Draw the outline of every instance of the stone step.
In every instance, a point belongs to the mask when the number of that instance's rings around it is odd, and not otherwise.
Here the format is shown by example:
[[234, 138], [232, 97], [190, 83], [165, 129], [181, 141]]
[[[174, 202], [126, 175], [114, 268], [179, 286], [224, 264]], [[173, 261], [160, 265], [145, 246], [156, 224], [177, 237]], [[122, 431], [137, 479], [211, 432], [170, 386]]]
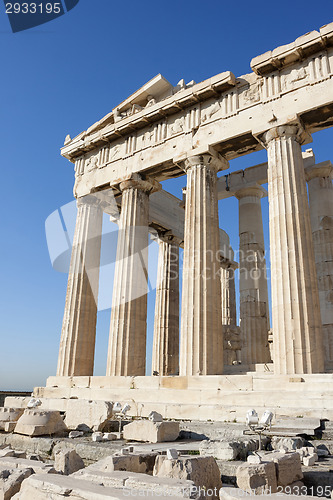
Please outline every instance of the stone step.
[[[184, 391], [157, 389], [140, 389], [126, 390], [116, 389], [110, 390], [103, 389], [95, 390], [80, 388], [70, 389], [65, 393], [59, 388], [47, 388], [39, 391], [38, 398], [45, 399], [73, 399], [102, 400], [106, 401], [115, 400], [134, 400], [142, 404], [193, 404], [201, 405], [218, 404], [226, 406], [247, 406], [254, 403], [258, 406], [267, 406], [272, 405], [282, 407], [304, 408], [311, 407], [333, 409], [333, 386], [318, 392], [318, 387], [305, 387], [301, 382], [299, 392], [295, 388], [296, 384], [292, 384], [292, 390], [281, 391], [281, 387], [275, 390], [268, 385], [264, 388], [253, 390], [252, 387], [241, 389], [237, 386], [230, 385], [228, 390], [217, 387], [209, 389], [188, 389]], [[20, 398], [6, 398], [5, 406], [13, 406]]]
[[[273, 412], [275, 418], [292, 417], [300, 421], [307, 417], [315, 417], [321, 419], [328, 419], [332, 417], [333, 403], [333, 396], [324, 398], [318, 393], [305, 394], [303, 398], [297, 399], [291, 394], [274, 391], [270, 393], [264, 391], [258, 392], [237, 392], [223, 394], [215, 393], [214, 397], [204, 399], [203, 394], [197, 396], [198, 402], [193, 401], [191, 391], [187, 391], [186, 401], [183, 392], [173, 395], [167, 395], [158, 390], [154, 402], [154, 395], [146, 401], [147, 394], [138, 393], [133, 391], [129, 395], [121, 392], [108, 394], [107, 401], [118, 401], [122, 403], [130, 403], [131, 407], [128, 416], [142, 416], [147, 417], [151, 411], [158, 411], [165, 419], [183, 419], [208, 421], [245, 422], [245, 417], [248, 410], [255, 407], [259, 415], [268, 409]], [[72, 399], [63, 399], [55, 397], [41, 398], [42, 403], [41, 408], [47, 410], [57, 410], [64, 413], [72, 403]], [[7, 398], [6, 403], [13, 407], [26, 406], [26, 401], [15, 398]], [[81, 402], [91, 400], [91, 398], [86, 399], [82, 397]]]

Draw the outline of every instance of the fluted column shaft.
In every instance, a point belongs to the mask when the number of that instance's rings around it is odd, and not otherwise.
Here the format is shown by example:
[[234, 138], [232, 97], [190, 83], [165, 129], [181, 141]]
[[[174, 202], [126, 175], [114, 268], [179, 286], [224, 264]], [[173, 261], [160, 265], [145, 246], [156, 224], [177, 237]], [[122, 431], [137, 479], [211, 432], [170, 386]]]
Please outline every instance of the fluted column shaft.
[[222, 261], [220, 270], [221, 272], [221, 296], [222, 318], [222, 325], [237, 325], [236, 308], [235, 280], [234, 276], [235, 272], [234, 267], [230, 265], [230, 262]]
[[222, 257], [220, 270], [221, 274], [221, 295], [222, 317], [223, 347], [224, 366], [237, 363], [240, 357], [241, 342], [240, 329], [237, 325], [236, 305], [235, 282], [235, 275], [236, 263], [228, 261], [225, 261]]
[[265, 251], [261, 204], [261, 198], [268, 193], [259, 185], [253, 185], [240, 190], [235, 194], [239, 201], [239, 235], [240, 239], [239, 254], [239, 280], [240, 302], [240, 324], [242, 339], [242, 348], [241, 357], [244, 364], [266, 363], [270, 361], [270, 356], [268, 343], [269, 319], [268, 290], [267, 285]]
[[103, 212], [98, 203], [91, 195], [78, 200], [76, 224], [69, 272], [64, 315], [62, 328], [57, 372], [57, 376], [84, 376], [93, 375], [96, 331], [99, 275], [101, 240]]
[[278, 126], [267, 132], [263, 138], [268, 151], [268, 184], [269, 206], [271, 262], [272, 311], [274, 346], [274, 369], [277, 374], [310, 373], [322, 372], [324, 367], [322, 333], [317, 282], [305, 177], [300, 142], [302, 141], [301, 130], [298, 125]]
[[216, 182], [217, 178], [216, 173], [218, 169], [217, 161], [211, 155], [206, 154], [189, 158], [184, 162], [187, 175], [184, 240], [181, 330], [180, 375], [198, 375], [219, 374], [223, 372], [223, 346], [221, 316], [221, 297], [219, 249], [218, 203]]
[[153, 185], [149, 182], [139, 178], [122, 182], [119, 186], [122, 192], [122, 201], [117, 244], [117, 258], [115, 268], [111, 314], [109, 345], [107, 363], [107, 376], [145, 375], [146, 355], [147, 290], [148, 276], [148, 242], [149, 196], [153, 189]]
[[159, 249], [155, 309], [152, 366], [152, 372], [156, 371], [162, 376], [177, 374], [179, 371], [179, 249], [178, 245], [158, 238]]
[[325, 369], [333, 369], [333, 186], [332, 182], [333, 172], [333, 165], [328, 161], [327, 164], [320, 164], [306, 169], [306, 177], [308, 181], [309, 202], [311, 223], [318, 283], [321, 315], [323, 330], [324, 349], [325, 359]]

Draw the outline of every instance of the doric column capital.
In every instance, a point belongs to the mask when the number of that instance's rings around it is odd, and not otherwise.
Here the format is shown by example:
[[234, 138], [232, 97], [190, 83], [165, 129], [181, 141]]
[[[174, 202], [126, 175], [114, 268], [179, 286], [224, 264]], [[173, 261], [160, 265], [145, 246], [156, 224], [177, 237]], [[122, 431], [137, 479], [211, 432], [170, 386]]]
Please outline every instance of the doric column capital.
[[77, 198], [77, 205], [78, 207], [82, 206], [86, 206], [86, 205], [98, 207], [102, 208], [102, 201], [96, 196], [92, 194]]
[[209, 154], [203, 154], [201, 155], [194, 155], [189, 157], [185, 159], [183, 163], [183, 167], [186, 172], [193, 167], [201, 166], [212, 169], [216, 174], [220, 169], [220, 164], [219, 160], [218, 160]]
[[156, 241], [158, 244], [167, 243], [171, 245], [174, 245], [179, 247], [183, 243], [183, 239], [178, 237], [174, 235], [169, 231], [164, 232], [162, 231], [156, 231], [156, 233], [151, 233], [150, 236], [151, 240]]
[[215, 150], [210, 146], [205, 146], [205, 147], [193, 149], [178, 157], [174, 158], [173, 162], [179, 165], [186, 171], [193, 167], [202, 166], [210, 168], [216, 173], [221, 170], [229, 169], [229, 162]]
[[234, 271], [239, 268], [239, 264], [235, 261], [224, 258], [226, 257], [221, 256], [220, 258], [220, 262], [221, 268], [228, 270], [232, 269]]
[[166, 234], [162, 235], [159, 235], [158, 241], [159, 243], [164, 242], [169, 244], [174, 245], [179, 247], [183, 242], [183, 239], [180, 238], [171, 234]]
[[160, 183], [149, 177], [144, 177], [138, 174], [133, 174], [130, 178], [123, 181], [119, 183], [119, 188], [122, 192], [127, 189], [138, 189], [150, 194], [154, 192], [159, 191], [161, 187]]
[[277, 126], [270, 129], [262, 134], [259, 139], [262, 144], [267, 148], [270, 142], [284, 138], [288, 139], [290, 138], [295, 140], [300, 144], [306, 144], [311, 142], [311, 136], [305, 129], [302, 123], [298, 120], [291, 121], [292, 122]]
[[305, 174], [307, 183], [308, 182], [315, 178], [328, 178], [332, 179], [333, 177], [333, 166], [331, 162], [330, 161], [326, 161], [316, 165], [305, 168]]
[[256, 183], [254, 184], [245, 186], [235, 192], [235, 197], [239, 200], [246, 197], [251, 196], [256, 197], [260, 199], [267, 196], [267, 191], [260, 185]]

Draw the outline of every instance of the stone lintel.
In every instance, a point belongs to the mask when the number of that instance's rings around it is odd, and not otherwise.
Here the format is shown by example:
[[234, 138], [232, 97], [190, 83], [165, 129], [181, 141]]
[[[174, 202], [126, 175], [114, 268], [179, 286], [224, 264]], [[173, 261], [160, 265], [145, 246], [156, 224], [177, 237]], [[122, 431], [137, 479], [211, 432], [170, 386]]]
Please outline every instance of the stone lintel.
[[[219, 177], [217, 182], [218, 194], [219, 200], [234, 196], [236, 192], [242, 189], [253, 184], [257, 184], [261, 185], [267, 183], [267, 171], [268, 163], [266, 162], [260, 164]], [[306, 168], [315, 165], [315, 157], [312, 149], [308, 149], [302, 153], [304, 167]]]
[[305, 168], [305, 173], [307, 182], [308, 182], [314, 178], [328, 177], [333, 178], [333, 166], [331, 162], [329, 161], [325, 161], [318, 164]]

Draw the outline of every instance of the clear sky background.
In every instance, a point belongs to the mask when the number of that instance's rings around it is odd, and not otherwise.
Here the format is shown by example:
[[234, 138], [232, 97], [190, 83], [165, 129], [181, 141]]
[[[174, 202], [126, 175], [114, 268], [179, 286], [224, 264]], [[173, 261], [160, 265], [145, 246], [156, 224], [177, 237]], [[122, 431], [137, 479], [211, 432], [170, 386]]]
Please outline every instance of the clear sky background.
[[[333, 0], [281, 0], [277, 3], [265, 1], [183, 0], [164, 2], [148, 0], [80, 0], [78, 6], [64, 16], [42, 26], [13, 35], [2, 3], [0, 7], [1, 78], [1, 152], [2, 222], [0, 302], [1, 311], [0, 390], [30, 390], [35, 386], [44, 385], [47, 377], [55, 374], [66, 290], [67, 276], [54, 270], [51, 265], [45, 237], [45, 221], [52, 212], [73, 200], [72, 190], [74, 179], [73, 165], [59, 155], [67, 133], [73, 137], [99, 119], [159, 72], [174, 85], [182, 78], [198, 82], [229, 69], [237, 76], [250, 72], [250, 60], [261, 53], [292, 41], [299, 36], [333, 21]], [[96, 358], [96, 374], [103, 375], [105, 371], [110, 309], [105, 309], [98, 314]], [[238, 209], [236, 199], [220, 202], [220, 226], [229, 233], [233, 247], [238, 248]], [[330, 129], [313, 135], [313, 146], [317, 161], [332, 160], [333, 133]], [[231, 161], [230, 166], [232, 171], [266, 161], [266, 151], [261, 152]], [[154, 290], [149, 295], [148, 320], [148, 352], [151, 347], [154, 307]], [[186, 179], [182, 178], [164, 183], [164, 187], [180, 197]], [[267, 200], [262, 200], [266, 242], [268, 247], [268, 213]], [[111, 297], [113, 283], [103, 274], [103, 293]]]

